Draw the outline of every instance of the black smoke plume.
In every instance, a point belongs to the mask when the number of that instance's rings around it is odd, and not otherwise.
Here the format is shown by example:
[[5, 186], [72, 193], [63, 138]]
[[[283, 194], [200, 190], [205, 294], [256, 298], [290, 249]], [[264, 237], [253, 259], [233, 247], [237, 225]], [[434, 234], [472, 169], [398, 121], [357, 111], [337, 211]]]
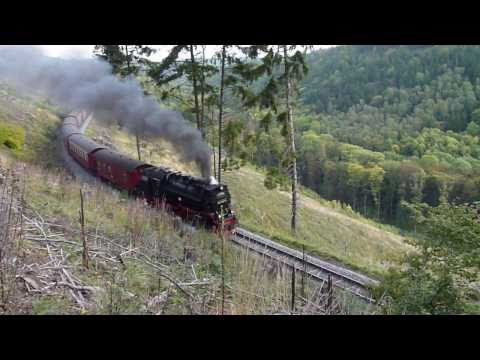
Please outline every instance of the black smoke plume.
[[148, 138], [161, 138], [171, 143], [180, 154], [183, 161], [189, 162], [194, 161], [198, 164], [204, 178], [209, 180], [210, 174], [210, 150], [207, 144], [202, 140], [201, 133], [187, 122], [180, 113], [162, 108], [152, 96], [145, 96], [142, 87], [132, 78], [120, 80], [112, 74], [111, 67], [108, 63], [97, 59], [62, 59], [45, 56], [40, 50], [32, 47], [16, 46], [0, 47], [0, 80], [5, 80], [13, 83], [18, 87], [36, 91], [40, 93], [64, 108], [93, 112], [96, 120], [107, 122], [114, 120], [133, 134], [138, 133], [142, 134]]

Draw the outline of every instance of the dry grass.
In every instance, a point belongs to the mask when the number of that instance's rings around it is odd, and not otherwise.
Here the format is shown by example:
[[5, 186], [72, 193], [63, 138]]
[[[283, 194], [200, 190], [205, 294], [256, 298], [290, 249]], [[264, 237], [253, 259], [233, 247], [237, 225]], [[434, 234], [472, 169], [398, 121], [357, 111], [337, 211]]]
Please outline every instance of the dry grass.
[[[25, 230], [22, 251], [31, 254], [18, 263], [23, 278], [27, 268], [31, 272], [28, 278], [39, 284], [40, 278], [52, 286], [35, 289], [17, 281], [22, 286], [6, 287], [12, 289], [9, 306], [4, 309], [4, 313], [65, 314], [221, 314], [221, 243], [219, 238], [202, 231], [189, 231], [164, 212], [145, 207], [143, 203], [129, 199], [105, 186], [80, 184], [61, 171], [48, 173], [40, 167], [27, 166], [18, 176], [25, 185], [25, 215], [44, 227], [34, 235]], [[225, 314], [290, 314], [291, 292], [291, 271], [273, 266], [269, 261], [254, 256], [226, 241], [225, 246]], [[367, 308], [357, 305], [352, 299], [339, 296], [330, 309], [326, 309], [326, 295], [318, 290], [320, 285], [308, 282], [305, 300], [298, 298], [295, 313], [364, 312]], [[79, 219], [79, 188], [84, 190], [86, 227], [90, 254], [90, 269], [82, 267], [82, 244]], [[45, 272], [54, 259], [57, 267], [67, 268], [78, 287], [86, 290], [78, 292], [53, 286], [54, 281], [63, 282], [55, 271]], [[50, 243], [41, 237], [42, 233], [57, 242]], [[300, 280], [297, 280], [297, 294], [300, 294]], [[18, 240], [12, 240], [11, 244], [19, 245]], [[7, 258], [14, 258], [12, 251]]]

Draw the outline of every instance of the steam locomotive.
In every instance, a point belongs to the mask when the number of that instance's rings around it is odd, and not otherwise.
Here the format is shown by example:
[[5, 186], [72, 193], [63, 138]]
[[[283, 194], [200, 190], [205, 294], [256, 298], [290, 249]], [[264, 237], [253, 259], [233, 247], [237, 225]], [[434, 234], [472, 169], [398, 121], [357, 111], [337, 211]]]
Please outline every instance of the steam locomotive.
[[94, 176], [109, 183], [118, 189], [127, 191], [130, 195], [144, 199], [151, 205], [155, 207], [163, 206], [186, 221], [219, 232], [222, 226], [222, 215], [224, 231], [232, 232], [236, 224], [236, 217], [231, 208], [231, 198], [227, 185], [219, 184], [212, 180], [208, 181], [203, 179], [187, 176], [164, 167], [156, 167], [144, 162], [131, 159], [119, 153], [106, 148], [80, 133], [76, 118], [68, 115], [64, 119], [62, 130], [64, 145], [67, 151], [73, 159]]

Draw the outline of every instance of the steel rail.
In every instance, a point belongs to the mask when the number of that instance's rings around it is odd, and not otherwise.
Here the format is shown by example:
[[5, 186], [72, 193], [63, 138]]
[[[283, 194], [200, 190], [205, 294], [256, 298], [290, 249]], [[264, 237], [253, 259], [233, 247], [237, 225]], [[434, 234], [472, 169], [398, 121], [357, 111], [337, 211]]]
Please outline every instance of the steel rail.
[[280, 262], [297, 271], [303, 272], [308, 276], [318, 281], [327, 281], [330, 275], [333, 285], [354, 295], [367, 302], [374, 303], [368, 291], [368, 287], [377, 285], [378, 281], [331, 263], [319, 259], [290, 248], [258, 235], [241, 228], [236, 228], [231, 239], [236, 244], [247, 248], [261, 255]]

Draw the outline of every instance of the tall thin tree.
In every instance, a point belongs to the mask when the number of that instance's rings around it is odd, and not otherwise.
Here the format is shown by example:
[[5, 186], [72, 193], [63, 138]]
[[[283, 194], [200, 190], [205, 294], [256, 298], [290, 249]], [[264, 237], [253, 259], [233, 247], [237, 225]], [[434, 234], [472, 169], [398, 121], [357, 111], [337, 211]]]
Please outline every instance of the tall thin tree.
[[205, 140], [206, 135], [205, 126], [205, 84], [206, 86], [205, 77], [205, 45], [202, 45], [202, 57], [201, 78], [201, 128], [202, 136]]
[[223, 114], [224, 91], [225, 81], [225, 72], [226, 50], [226, 45], [223, 45], [221, 55], [221, 70], [220, 89], [219, 106], [218, 129], [219, 129], [218, 136], [218, 173], [217, 177], [219, 183], [221, 180], [221, 170], [222, 148], [222, 136]]
[[290, 75], [290, 65], [288, 59], [288, 52], [287, 45], [283, 45], [284, 58], [283, 56], [284, 63], [285, 85], [285, 95], [287, 114], [287, 120], [289, 131], [288, 130], [289, 145], [291, 156], [291, 162], [290, 167], [292, 199], [291, 205], [291, 228], [293, 232], [296, 232], [297, 218], [297, 209], [298, 187], [297, 162], [296, 158], [295, 137], [293, 115], [293, 110], [291, 105], [292, 87]]
[[[125, 47], [125, 52], [127, 67], [127, 75], [130, 75], [132, 72], [131, 66], [130, 65], [131, 57], [128, 50], [128, 45], [124, 45]], [[140, 144], [139, 133], [138, 129], [136, 129], [135, 136], [136, 141], [136, 145], [138, 160], [141, 161], [141, 151]]]
[[197, 125], [197, 128], [202, 132], [202, 128], [200, 118], [200, 110], [198, 98], [197, 77], [197, 70], [196, 61], [194, 53], [194, 46], [190, 44], [189, 48], [190, 52], [191, 64], [191, 72], [193, 91], [195, 107], [195, 113]]
[[[304, 54], [298, 50], [291, 55], [289, 53], [296, 49], [296, 45], [255, 45], [241, 49], [251, 59], [260, 61], [245, 63], [238, 63], [233, 70], [234, 76], [229, 77], [229, 82], [235, 83], [235, 93], [241, 97], [244, 107], [258, 107], [268, 109], [266, 116], [261, 121], [262, 126], [268, 131], [272, 116], [272, 112], [277, 114], [277, 120], [282, 126], [282, 132], [287, 144], [286, 158], [282, 159], [282, 166], [286, 168], [291, 181], [292, 192], [291, 223], [292, 232], [296, 232], [297, 224], [298, 200], [298, 181], [293, 110], [293, 91], [295, 87], [295, 82], [301, 79], [308, 71], [305, 63]], [[262, 77], [265, 79], [262, 89], [255, 94], [246, 84], [250, 84]], [[280, 101], [284, 102], [285, 106], [277, 106]]]

